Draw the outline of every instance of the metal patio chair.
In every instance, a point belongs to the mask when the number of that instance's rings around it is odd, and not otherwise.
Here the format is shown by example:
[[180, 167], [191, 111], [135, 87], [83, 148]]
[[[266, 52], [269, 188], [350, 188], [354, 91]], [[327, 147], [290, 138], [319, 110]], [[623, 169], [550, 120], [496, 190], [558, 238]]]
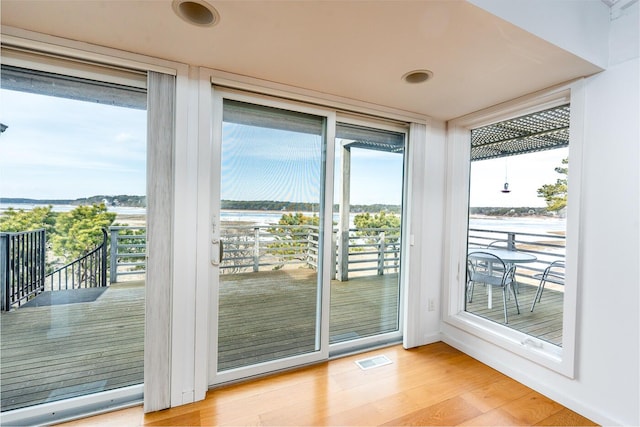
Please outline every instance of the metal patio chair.
[[[515, 265], [506, 264], [501, 258], [493, 254], [481, 251], [469, 252], [467, 267], [468, 272], [467, 293], [467, 301], [472, 302], [475, 283], [483, 283], [490, 286], [499, 287], [502, 289], [505, 323], [508, 324], [507, 301], [507, 296], [510, 289], [513, 294], [518, 315], [520, 312], [519, 305], [514, 287], [515, 279]], [[469, 262], [469, 258], [473, 258], [484, 261], [476, 266], [473, 262]]]
[[542, 274], [537, 274], [532, 277], [540, 279], [540, 282], [530, 310], [533, 313], [536, 303], [540, 301], [546, 282], [550, 282], [564, 286], [565, 280], [565, 266], [564, 261], [555, 261], [546, 267]]

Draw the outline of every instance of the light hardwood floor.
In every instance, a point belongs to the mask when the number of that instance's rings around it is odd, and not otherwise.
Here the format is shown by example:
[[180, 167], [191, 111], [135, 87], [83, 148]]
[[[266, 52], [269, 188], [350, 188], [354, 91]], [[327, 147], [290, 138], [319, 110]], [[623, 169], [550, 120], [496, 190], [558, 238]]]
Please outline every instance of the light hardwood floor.
[[[144, 426], [291, 425], [516, 425], [596, 425], [589, 420], [449, 346], [443, 343], [437, 343], [410, 350], [396, 346], [334, 360], [324, 363], [209, 391], [205, 401], [144, 415], [141, 406], [63, 424], [67, 426]], [[394, 363], [365, 371], [361, 370], [354, 362], [365, 357], [384, 354]]]

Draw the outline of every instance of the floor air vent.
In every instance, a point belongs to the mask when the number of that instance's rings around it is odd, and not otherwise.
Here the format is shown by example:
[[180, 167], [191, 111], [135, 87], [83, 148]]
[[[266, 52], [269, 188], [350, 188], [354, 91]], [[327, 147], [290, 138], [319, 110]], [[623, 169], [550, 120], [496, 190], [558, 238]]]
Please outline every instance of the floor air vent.
[[355, 362], [362, 370], [366, 370], [371, 369], [390, 364], [393, 362], [390, 359], [383, 355], [375, 356], [368, 358], [359, 360]]

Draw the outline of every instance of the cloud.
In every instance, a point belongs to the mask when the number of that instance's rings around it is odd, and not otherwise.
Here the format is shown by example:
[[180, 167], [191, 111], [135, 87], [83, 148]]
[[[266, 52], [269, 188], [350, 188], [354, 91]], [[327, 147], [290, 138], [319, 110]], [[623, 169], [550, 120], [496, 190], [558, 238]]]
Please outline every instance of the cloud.
[[0, 167], [3, 173], [2, 181], [2, 197], [51, 197], [64, 198], [79, 194], [85, 196], [95, 194], [143, 194], [146, 183], [146, 112], [118, 107], [13, 91], [0, 90], [2, 98], [2, 120], [11, 127], [0, 137]]
[[130, 133], [126, 132], [122, 132], [115, 135], [114, 140], [118, 143], [124, 143], [134, 141], [136, 141], [137, 137]]

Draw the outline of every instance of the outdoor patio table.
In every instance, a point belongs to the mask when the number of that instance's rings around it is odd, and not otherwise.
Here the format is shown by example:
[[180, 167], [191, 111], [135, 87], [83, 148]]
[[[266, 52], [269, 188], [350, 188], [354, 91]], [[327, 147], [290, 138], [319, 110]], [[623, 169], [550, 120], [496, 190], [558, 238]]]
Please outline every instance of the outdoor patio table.
[[[508, 265], [514, 264], [535, 262], [538, 258], [531, 254], [515, 250], [511, 250], [504, 248], [468, 248], [468, 255], [470, 259], [489, 262], [489, 268], [491, 272], [493, 258], [485, 255], [483, 253], [494, 255], [500, 258]], [[492, 286], [487, 286], [488, 300], [488, 308], [492, 309]]]

